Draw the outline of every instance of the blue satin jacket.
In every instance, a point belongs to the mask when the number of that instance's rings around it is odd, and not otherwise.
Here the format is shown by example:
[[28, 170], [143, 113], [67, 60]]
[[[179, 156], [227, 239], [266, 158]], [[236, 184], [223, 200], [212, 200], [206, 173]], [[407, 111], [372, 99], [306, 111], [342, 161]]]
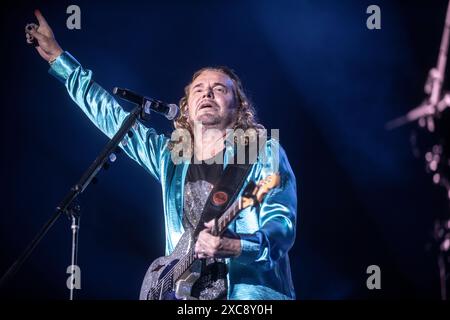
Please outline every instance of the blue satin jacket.
[[[229, 268], [228, 279], [228, 299], [250, 300], [261, 299], [267, 300], [296, 299], [292, 280], [288, 252], [294, 242], [296, 230], [297, 199], [296, 192], [296, 180], [284, 151], [275, 139], [269, 139], [264, 146], [265, 157], [264, 162], [260, 156], [252, 168], [246, 180], [258, 181], [278, 170], [281, 175], [281, 186], [268, 193], [259, 209], [246, 207], [228, 228], [240, 235], [242, 252], [238, 257], [226, 259]], [[138, 163], [160, 182], [162, 190], [165, 220], [166, 246], [166, 255], [171, 253], [184, 231], [182, 223], [184, 183], [189, 163], [174, 165], [168, 145], [170, 138], [157, 134], [155, 130], [138, 123], [134, 128], [134, 134], [121, 146], [129, 156]], [[66, 51], [52, 63], [48, 72], [64, 83], [70, 96], [95, 125], [110, 138], [115, 134], [128, 114], [107, 91], [92, 80], [92, 71], [83, 68], [77, 60]], [[233, 153], [233, 147], [227, 146], [224, 152], [224, 167]]]

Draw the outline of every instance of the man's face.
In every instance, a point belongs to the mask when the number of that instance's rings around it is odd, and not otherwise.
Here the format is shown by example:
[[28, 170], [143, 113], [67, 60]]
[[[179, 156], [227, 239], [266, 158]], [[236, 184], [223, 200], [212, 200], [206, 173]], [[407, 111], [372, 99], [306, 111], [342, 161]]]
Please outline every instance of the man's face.
[[204, 70], [192, 83], [189, 90], [188, 107], [189, 121], [192, 126], [195, 121], [200, 121], [205, 126], [220, 129], [225, 129], [229, 127], [234, 120], [235, 116], [236, 106], [233, 81], [225, 74], [219, 71], [209, 70]]

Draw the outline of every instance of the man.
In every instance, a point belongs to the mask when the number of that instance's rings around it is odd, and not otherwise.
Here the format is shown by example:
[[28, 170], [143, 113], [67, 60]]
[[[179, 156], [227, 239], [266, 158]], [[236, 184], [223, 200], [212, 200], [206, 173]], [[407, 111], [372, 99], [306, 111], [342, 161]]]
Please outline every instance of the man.
[[[121, 146], [129, 156], [143, 167], [161, 183], [163, 192], [166, 240], [166, 255], [171, 253], [186, 229], [196, 227], [208, 196], [214, 185], [218, 181], [234, 150], [222, 142], [229, 129], [262, 129], [256, 121], [254, 110], [245, 95], [239, 79], [230, 69], [222, 68], [205, 68], [194, 74], [192, 81], [185, 89], [185, 96], [180, 100], [181, 116], [174, 121], [175, 128], [184, 129], [193, 134], [193, 163], [183, 162], [175, 164], [171, 152], [174, 148], [172, 140], [139, 123], [133, 128], [133, 135]], [[292, 282], [288, 254], [295, 238], [297, 201], [295, 177], [284, 152], [275, 139], [269, 139], [263, 147], [264, 157], [259, 157], [251, 167], [246, 181], [258, 181], [278, 171], [282, 178], [281, 186], [267, 195], [259, 207], [246, 208], [229, 227], [229, 231], [221, 236], [213, 235], [214, 222], [210, 220], [199, 234], [195, 246], [195, 255], [211, 264], [225, 262], [227, 271], [217, 283], [213, 297], [204, 287], [196, 295], [201, 299], [296, 299]], [[92, 80], [92, 72], [83, 68], [69, 53], [63, 51], [56, 41], [51, 29], [40, 12], [35, 10], [40, 27], [26, 29], [27, 43], [35, 43], [37, 51], [51, 66], [49, 72], [64, 83], [68, 93], [93, 123], [109, 137], [114, 136], [127, 114], [109, 93]], [[210, 164], [213, 158], [223, 160], [223, 166], [220, 161]]]

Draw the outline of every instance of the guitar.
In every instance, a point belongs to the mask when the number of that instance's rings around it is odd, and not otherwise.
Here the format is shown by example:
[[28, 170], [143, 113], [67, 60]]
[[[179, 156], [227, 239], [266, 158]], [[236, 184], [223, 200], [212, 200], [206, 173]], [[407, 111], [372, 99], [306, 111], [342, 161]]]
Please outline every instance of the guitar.
[[[173, 252], [168, 256], [164, 256], [157, 259], [151, 264], [146, 273], [141, 287], [140, 296], [140, 300], [197, 300], [198, 298], [192, 296], [191, 291], [193, 286], [200, 277], [202, 273], [202, 259], [196, 259], [194, 251], [195, 240], [191, 231], [186, 231], [179, 240]], [[260, 181], [256, 184], [252, 181], [249, 182], [244, 191], [242, 196], [237, 199], [221, 216], [217, 221], [216, 226], [216, 235], [222, 235], [228, 226], [238, 215], [245, 208], [259, 205], [270, 190], [280, 185], [280, 178], [279, 174], [273, 174]]]

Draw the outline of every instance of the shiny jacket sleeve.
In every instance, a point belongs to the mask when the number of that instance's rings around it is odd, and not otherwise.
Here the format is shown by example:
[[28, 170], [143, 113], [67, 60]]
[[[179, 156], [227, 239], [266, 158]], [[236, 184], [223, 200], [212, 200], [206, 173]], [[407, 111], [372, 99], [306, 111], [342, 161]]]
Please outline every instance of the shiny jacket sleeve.
[[267, 270], [273, 268], [278, 261], [285, 256], [294, 243], [296, 232], [297, 200], [296, 187], [296, 179], [289, 163], [285, 152], [276, 140], [270, 140], [267, 144], [265, 150], [265, 159], [261, 159], [257, 165], [259, 172], [255, 180], [259, 181], [271, 174], [279, 172], [281, 178], [281, 182], [280, 186], [270, 191], [266, 196], [257, 213], [256, 223], [258, 224], [257, 231], [246, 234], [240, 234], [241, 240], [241, 253], [234, 261], [243, 264], [250, 264]]
[[[92, 79], [93, 75], [91, 70], [84, 69], [76, 59], [67, 52], [63, 52], [51, 65], [49, 72], [58, 79], [63, 82], [70, 96], [74, 101], [95, 125], [110, 138], [118, 131], [122, 123], [129, 113], [125, 111], [110, 94]], [[120, 144], [125, 153], [142, 166], [157, 179], [160, 180], [160, 171], [161, 155], [165, 147], [167, 147], [167, 138], [163, 135], [157, 135], [154, 129], [146, 127], [138, 122], [132, 129], [133, 133], [132, 137], [126, 136], [125, 141]]]

